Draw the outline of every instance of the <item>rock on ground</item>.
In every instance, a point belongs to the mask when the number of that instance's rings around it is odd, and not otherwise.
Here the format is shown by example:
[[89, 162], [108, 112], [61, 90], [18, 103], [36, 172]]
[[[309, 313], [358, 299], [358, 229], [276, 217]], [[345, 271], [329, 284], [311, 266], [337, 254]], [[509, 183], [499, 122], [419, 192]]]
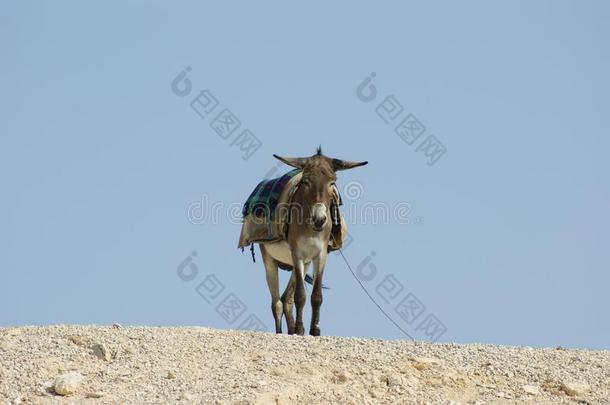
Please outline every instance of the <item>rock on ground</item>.
[[67, 395], [71, 395], [77, 392], [83, 380], [83, 376], [79, 373], [75, 372], [70, 372], [61, 375], [57, 377], [53, 385], [54, 393], [65, 396]]
[[0, 403], [93, 403], [106, 404], [125, 403], [288, 404], [297, 403], [320, 404], [520, 404], [610, 404], [610, 351], [601, 351], [501, 346], [476, 344], [437, 344], [394, 340], [390, 341], [335, 337], [302, 337], [243, 331], [218, 330], [195, 327], [167, 328], [116, 326], [60, 326], [45, 327], [0, 328]]
[[565, 381], [561, 383], [562, 390], [567, 394], [571, 396], [582, 396], [586, 394], [586, 393], [590, 391], [590, 386], [585, 382]]

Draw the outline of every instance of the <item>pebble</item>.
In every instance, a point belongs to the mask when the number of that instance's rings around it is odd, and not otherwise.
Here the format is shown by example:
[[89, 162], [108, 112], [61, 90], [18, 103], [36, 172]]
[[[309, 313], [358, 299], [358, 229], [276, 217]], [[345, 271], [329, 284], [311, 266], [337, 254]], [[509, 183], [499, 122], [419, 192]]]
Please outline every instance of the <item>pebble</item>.
[[80, 373], [76, 372], [68, 372], [57, 377], [53, 385], [53, 388], [56, 393], [63, 396], [74, 394], [80, 386], [84, 378]]
[[431, 358], [423, 357], [413, 357], [409, 359], [412, 361], [413, 365], [417, 370], [422, 371], [426, 369], [428, 369], [434, 366], [439, 364], [439, 360]]
[[191, 394], [187, 393], [182, 393], [179, 398], [180, 400], [189, 401], [193, 398]]
[[588, 384], [584, 382], [570, 381], [561, 381], [561, 388], [567, 395], [572, 396], [581, 396], [589, 392], [591, 388]]
[[73, 343], [79, 346], [84, 346], [88, 344], [89, 339], [83, 336], [79, 335], [71, 335], [66, 338], [69, 340]]
[[112, 359], [112, 355], [110, 351], [104, 344], [100, 343], [97, 343], [92, 346], [93, 354], [100, 359], [110, 362]]
[[397, 387], [401, 385], [402, 383], [402, 379], [400, 375], [398, 374], [393, 373], [386, 376], [386, 382], [389, 388], [390, 387]]
[[350, 373], [344, 370], [340, 370], [335, 372], [334, 376], [333, 381], [337, 383], [344, 383], [348, 381], [351, 377]]
[[530, 395], [538, 395], [540, 392], [538, 386], [532, 385], [523, 385], [522, 388], [524, 392]]

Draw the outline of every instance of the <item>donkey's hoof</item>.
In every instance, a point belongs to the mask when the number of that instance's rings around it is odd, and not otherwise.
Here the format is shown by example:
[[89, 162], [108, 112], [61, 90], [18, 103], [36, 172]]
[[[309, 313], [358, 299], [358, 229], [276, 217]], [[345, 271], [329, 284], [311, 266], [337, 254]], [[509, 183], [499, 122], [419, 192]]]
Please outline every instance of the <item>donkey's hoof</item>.
[[310, 328], [310, 335], [313, 336], [320, 336], [320, 328], [318, 327], [312, 327], [314, 328]]
[[297, 325], [296, 328], [295, 333], [298, 335], [303, 336], [304, 334], [304, 329], [303, 325]]
[[294, 320], [287, 320], [286, 324], [287, 328], [288, 334], [294, 334], [295, 330], [295, 324]]

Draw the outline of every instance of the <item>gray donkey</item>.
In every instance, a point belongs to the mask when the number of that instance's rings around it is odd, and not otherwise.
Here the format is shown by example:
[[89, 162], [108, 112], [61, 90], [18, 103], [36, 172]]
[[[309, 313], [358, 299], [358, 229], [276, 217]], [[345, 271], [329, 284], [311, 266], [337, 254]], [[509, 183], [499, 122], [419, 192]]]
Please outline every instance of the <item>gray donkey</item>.
[[[305, 158], [290, 158], [273, 155], [286, 164], [301, 170], [302, 175], [296, 185], [289, 204], [290, 215], [288, 220], [286, 236], [283, 240], [259, 243], [266, 272], [266, 278], [272, 300], [271, 307], [275, 322], [276, 333], [282, 333], [282, 316], [285, 316], [289, 334], [304, 335], [303, 310], [306, 300], [304, 281], [308, 265], [313, 262], [313, 290], [311, 296], [312, 314], [310, 335], [320, 336], [320, 308], [323, 300], [322, 293], [322, 280], [328, 252], [333, 224], [331, 218], [331, 205], [336, 192], [336, 172], [365, 165], [369, 162], [353, 162], [330, 158], [323, 155], [319, 147], [315, 155]], [[279, 295], [278, 267], [293, 269], [290, 280], [282, 296]], [[293, 304], [296, 304], [296, 323], [292, 313]]]

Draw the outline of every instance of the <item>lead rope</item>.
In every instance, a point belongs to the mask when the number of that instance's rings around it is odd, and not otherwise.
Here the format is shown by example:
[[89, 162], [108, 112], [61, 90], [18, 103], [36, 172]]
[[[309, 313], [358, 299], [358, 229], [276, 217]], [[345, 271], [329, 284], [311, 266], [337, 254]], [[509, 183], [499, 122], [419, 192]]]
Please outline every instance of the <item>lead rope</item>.
[[[354, 277], [362, 289], [368, 297], [377, 307], [385, 316], [388, 320], [392, 323], [403, 333], [412, 340], [416, 340], [407, 332], [386, 313], [386, 312], [377, 302], [371, 295], [356, 275], [345, 256], [341, 248], [338, 248], [339, 252], [346, 264], [353, 277]], [[330, 236], [334, 239], [333, 235]]]

